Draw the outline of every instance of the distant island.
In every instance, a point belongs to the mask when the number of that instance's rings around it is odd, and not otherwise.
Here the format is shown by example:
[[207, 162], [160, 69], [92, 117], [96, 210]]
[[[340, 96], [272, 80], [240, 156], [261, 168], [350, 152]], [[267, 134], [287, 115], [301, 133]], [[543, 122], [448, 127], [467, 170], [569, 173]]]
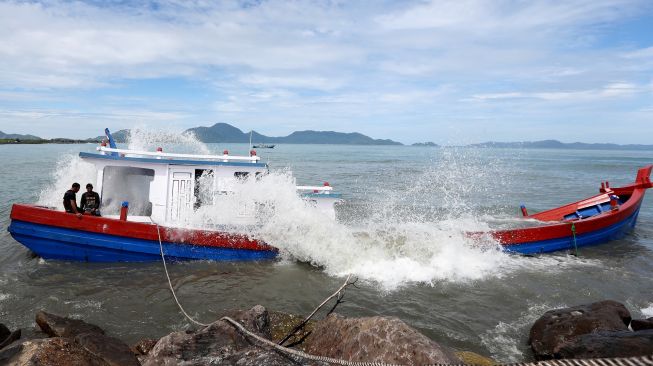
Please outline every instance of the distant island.
[[[374, 139], [360, 133], [346, 133], [330, 131], [320, 131], [306, 130], [294, 132], [287, 136], [279, 137], [272, 137], [263, 135], [255, 131], [251, 132], [251, 141], [255, 144], [331, 144], [354, 145], [403, 145], [402, 143], [387, 139]], [[486, 148], [531, 149], [563, 149], [586, 150], [642, 150], [653, 151], [653, 145], [635, 144], [628, 144], [624, 145], [609, 143], [584, 143], [580, 142], [564, 143], [557, 140], [544, 140], [540, 141], [504, 142], [491, 141], [460, 146], [461, 147]], [[183, 133], [192, 133], [201, 141], [207, 143], [248, 143], [250, 139], [250, 133], [241, 130], [227, 123], [217, 123], [210, 127], [197, 127], [188, 129]], [[85, 143], [94, 143], [101, 142], [106, 136], [99, 136], [82, 140], [62, 138], [45, 139], [32, 135], [8, 134], [0, 131], [0, 144]], [[130, 130], [125, 129], [111, 133], [117, 143], [126, 143], [129, 137]], [[420, 142], [410, 145], [420, 147], [441, 147], [433, 142]]]
[[546, 149], [563, 149], [586, 150], [653, 150], [653, 145], [633, 144], [628, 144], [624, 145], [609, 143], [584, 143], [580, 142], [564, 143], [557, 140], [544, 140], [540, 141], [508, 142], [487, 142], [467, 145], [467, 147], [492, 148], [514, 148], [527, 149], [531, 148]]
[[434, 143], [435, 142], [417, 142], [419, 143], [414, 143], [410, 146], [425, 147], [439, 147], [439, 145]]

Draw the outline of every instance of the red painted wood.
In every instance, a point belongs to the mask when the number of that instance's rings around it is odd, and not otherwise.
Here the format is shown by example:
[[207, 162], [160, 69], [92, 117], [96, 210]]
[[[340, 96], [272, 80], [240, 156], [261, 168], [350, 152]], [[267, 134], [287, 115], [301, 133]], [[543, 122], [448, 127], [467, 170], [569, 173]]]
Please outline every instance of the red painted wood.
[[[471, 238], [479, 238], [488, 234], [504, 246], [514, 245], [566, 237], [571, 237], [571, 224], [574, 223], [577, 236], [610, 226], [624, 220], [634, 213], [640, 206], [647, 189], [653, 187], [650, 178], [653, 165], [650, 165], [639, 170], [635, 182], [626, 186], [617, 188], [610, 188], [602, 187], [601, 194], [557, 208], [528, 216], [543, 221], [557, 221], [549, 225], [527, 228], [502, 230], [485, 233], [468, 233]], [[581, 220], [563, 221], [564, 216], [586, 207], [609, 201], [609, 196], [612, 192], [620, 196], [631, 196], [616, 211], [609, 211]]]
[[[80, 219], [75, 215], [40, 206], [21, 204], [13, 204], [10, 219], [70, 229], [148, 240], [158, 241], [157, 229], [155, 224], [124, 221], [109, 218], [83, 215]], [[165, 242], [189, 244], [203, 246], [237, 249], [261, 250], [267, 251], [276, 249], [260, 241], [249, 238], [245, 235], [206, 230], [184, 229], [159, 226], [161, 235], [161, 240]]]

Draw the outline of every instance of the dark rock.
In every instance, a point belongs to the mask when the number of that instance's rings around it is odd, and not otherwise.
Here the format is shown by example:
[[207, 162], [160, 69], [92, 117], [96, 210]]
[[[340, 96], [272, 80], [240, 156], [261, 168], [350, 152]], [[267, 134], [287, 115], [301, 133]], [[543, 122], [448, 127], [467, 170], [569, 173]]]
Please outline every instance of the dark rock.
[[153, 339], [142, 339], [139, 341], [131, 347], [132, 352], [137, 355], [147, 355], [157, 342], [159, 340]]
[[103, 359], [108, 364], [114, 366], [127, 366], [131, 365], [138, 366], [140, 364], [134, 353], [130, 350], [129, 346], [116, 338], [97, 333], [91, 333], [78, 334], [73, 340], [91, 353]]
[[102, 359], [91, 353], [69, 338], [47, 338], [49, 339], [29, 340], [15, 343], [10, 346], [0, 351], [0, 364], [15, 365], [31, 365], [48, 366], [71, 365], [100, 366], [109, 366], [109, 364]]
[[7, 346], [21, 337], [21, 330], [19, 329], [15, 331], [10, 333], [9, 336], [6, 337], [4, 341], [0, 342], [0, 349], [1, 349]]
[[616, 331], [627, 330], [631, 319], [630, 314], [623, 304], [608, 300], [590, 304], [561, 309], [552, 310], [547, 312], [535, 322], [531, 328], [528, 342], [532, 349], [536, 358], [540, 360], [553, 358], [563, 344], [577, 336], [600, 331]]
[[311, 354], [353, 361], [379, 362], [402, 364], [461, 363], [460, 359], [450, 350], [431, 340], [395, 317], [376, 317], [348, 319], [338, 315], [332, 314], [325, 319], [317, 323], [313, 332], [306, 340], [306, 351]]
[[80, 334], [87, 333], [91, 333], [104, 334], [104, 331], [99, 327], [95, 325], [87, 323], [81, 320], [67, 318], [47, 313], [43, 311], [39, 311], [36, 315], [36, 322], [45, 333], [52, 337], [74, 337]]
[[649, 329], [653, 329], [653, 317], [651, 317], [647, 319], [636, 319], [631, 321], [630, 325], [633, 331], [645, 330]]
[[2, 343], [11, 333], [11, 332], [4, 324], [0, 323], [0, 343]]
[[634, 332], [629, 331], [601, 332], [581, 335], [564, 343], [560, 346], [555, 354], [556, 358], [575, 358], [579, 359], [596, 358], [649, 356], [653, 353], [653, 329]]
[[[160, 339], [156, 344], [141, 361], [143, 365], [174, 364], [182, 363], [190, 365], [197, 365], [210, 363], [217, 364], [228, 362], [238, 353], [247, 350], [254, 345], [249, 340], [241, 335], [239, 331], [227, 322], [219, 320], [195, 332], [178, 332], [172, 333]], [[247, 311], [235, 311], [227, 315], [240, 323], [247, 329], [265, 338], [270, 338], [269, 319], [268, 311], [263, 307], [258, 305]]]

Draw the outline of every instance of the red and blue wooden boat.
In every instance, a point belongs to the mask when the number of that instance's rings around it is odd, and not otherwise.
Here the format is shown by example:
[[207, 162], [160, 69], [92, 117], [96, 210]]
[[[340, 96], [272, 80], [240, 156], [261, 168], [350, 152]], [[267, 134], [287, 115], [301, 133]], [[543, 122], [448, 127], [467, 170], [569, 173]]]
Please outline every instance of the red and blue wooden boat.
[[[596, 245], [621, 238], [634, 228], [646, 189], [653, 187], [650, 178], [653, 164], [638, 170], [634, 183], [618, 188], [611, 188], [608, 182], [602, 183], [599, 194], [588, 198], [553, 209], [530, 215], [522, 208], [525, 218], [542, 221], [542, 225], [532, 227], [493, 231], [488, 234], [499, 242], [506, 251], [525, 254], [534, 254], [574, 249], [579, 247]], [[472, 233], [471, 236], [479, 239], [488, 233]]]
[[14, 238], [44, 259], [71, 260], [93, 262], [111, 262], [152, 261], [161, 260], [159, 239], [167, 260], [257, 260], [276, 257], [277, 250], [267, 244], [240, 234], [234, 234], [217, 231], [162, 227], [146, 222], [123, 221], [119, 219], [84, 215], [80, 217], [50, 208], [24, 204], [14, 204], [11, 213], [11, 223], [8, 229]]

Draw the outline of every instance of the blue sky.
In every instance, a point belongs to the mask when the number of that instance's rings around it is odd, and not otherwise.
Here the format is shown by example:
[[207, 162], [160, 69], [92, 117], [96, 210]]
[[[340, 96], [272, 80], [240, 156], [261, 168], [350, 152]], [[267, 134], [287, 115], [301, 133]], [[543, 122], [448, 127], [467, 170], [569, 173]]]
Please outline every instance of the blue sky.
[[442, 144], [553, 139], [564, 141], [635, 143], [653, 144], [653, 0], [492, 1], [486, 0], [429, 1], [265, 1], [227, 2], [173, 0], [160, 2], [96, 1], [0, 2], [0, 130], [10, 133], [28, 133], [46, 137], [90, 137], [100, 135], [105, 126], [115, 130], [137, 126], [175, 130], [226, 121], [245, 131], [252, 129], [276, 137], [304, 129], [361, 132], [375, 138], [389, 138], [406, 143], [432, 141]]

